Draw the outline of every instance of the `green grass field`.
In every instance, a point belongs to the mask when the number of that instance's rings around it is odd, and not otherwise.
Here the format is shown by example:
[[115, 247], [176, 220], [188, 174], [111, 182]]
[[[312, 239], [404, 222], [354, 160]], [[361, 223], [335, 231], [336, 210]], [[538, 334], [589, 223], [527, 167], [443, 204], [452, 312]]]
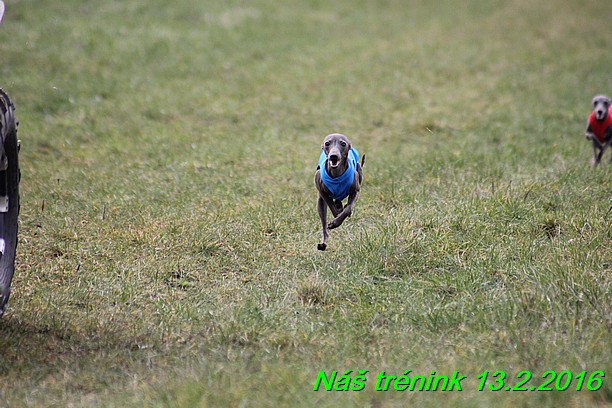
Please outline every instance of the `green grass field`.
[[[14, 100], [20, 125], [22, 182], [19, 244], [9, 309], [0, 322], [0, 407], [440, 407], [612, 407], [612, 164], [590, 167], [591, 147], [583, 135], [592, 95], [612, 92], [612, 1], [511, 1], [339, 0], [169, 1], [8, 0], [0, 34], [0, 84]], [[313, 176], [324, 135], [343, 132], [367, 158], [362, 193], [353, 216], [331, 234], [327, 252], [316, 251], [320, 233]], [[379, 372], [400, 376], [408, 369], [416, 376], [463, 374], [462, 391], [375, 391]], [[363, 391], [312, 391], [319, 373], [368, 370]], [[505, 391], [519, 384], [525, 370], [533, 374], [527, 389], [545, 384], [546, 371], [572, 371], [571, 385], [559, 392], [568, 376], [549, 385], [554, 391]], [[597, 392], [588, 389], [576, 376], [605, 372]], [[496, 370], [508, 374], [501, 391], [493, 391]], [[486, 370], [491, 372], [482, 392], [478, 376]]]

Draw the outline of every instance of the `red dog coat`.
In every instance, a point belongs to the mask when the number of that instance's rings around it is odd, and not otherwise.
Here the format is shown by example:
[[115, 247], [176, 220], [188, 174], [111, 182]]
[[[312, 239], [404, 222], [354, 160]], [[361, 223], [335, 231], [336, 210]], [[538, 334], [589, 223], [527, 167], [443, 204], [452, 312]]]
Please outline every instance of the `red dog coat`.
[[592, 111], [589, 117], [589, 125], [593, 133], [596, 136], [600, 143], [605, 143], [605, 134], [606, 130], [612, 123], [612, 105], [610, 105], [608, 110], [608, 114], [605, 120], [601, 121], [596, 120]]

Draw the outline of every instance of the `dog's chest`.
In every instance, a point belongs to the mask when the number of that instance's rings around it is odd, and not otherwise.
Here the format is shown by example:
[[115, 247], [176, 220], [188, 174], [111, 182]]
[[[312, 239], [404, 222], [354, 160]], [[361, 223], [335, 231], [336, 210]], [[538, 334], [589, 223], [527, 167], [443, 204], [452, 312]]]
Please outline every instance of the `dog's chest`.
[[605, 135], [606, 131], [612, 124], [612, 104], [608, 110], [608, 114], [605, 120], [601, 121], [597, 121], [593, 112], [592, 111], [589, 117], [589, 124], [593, 133], [598, 139], [602, 144], [605, 140]]

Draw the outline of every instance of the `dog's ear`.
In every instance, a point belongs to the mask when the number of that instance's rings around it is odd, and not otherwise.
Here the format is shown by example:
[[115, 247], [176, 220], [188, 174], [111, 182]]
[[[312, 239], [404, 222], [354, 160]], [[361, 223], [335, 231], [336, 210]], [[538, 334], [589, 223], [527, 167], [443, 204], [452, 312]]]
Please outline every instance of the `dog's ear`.
[[328, 147], [330, 143], [328, 138], [326, 137], [322, 143], [321, 147], [323, 151], [324, 149], [325, 151], [326, 144]]
[[345, 140], [347, 144], [348, 150], [352, 149], [352, 145], [351, 141], [347, 138], [345, 138]]

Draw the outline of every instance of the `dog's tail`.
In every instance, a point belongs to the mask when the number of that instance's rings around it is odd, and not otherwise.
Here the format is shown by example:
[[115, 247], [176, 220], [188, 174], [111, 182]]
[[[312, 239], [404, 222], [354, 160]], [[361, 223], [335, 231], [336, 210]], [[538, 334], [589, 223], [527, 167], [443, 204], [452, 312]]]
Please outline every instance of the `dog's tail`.
[[361, 166], [362, 168], [365, 162], [366, 155], [364, 154], [363, 154], [361, 162]]

